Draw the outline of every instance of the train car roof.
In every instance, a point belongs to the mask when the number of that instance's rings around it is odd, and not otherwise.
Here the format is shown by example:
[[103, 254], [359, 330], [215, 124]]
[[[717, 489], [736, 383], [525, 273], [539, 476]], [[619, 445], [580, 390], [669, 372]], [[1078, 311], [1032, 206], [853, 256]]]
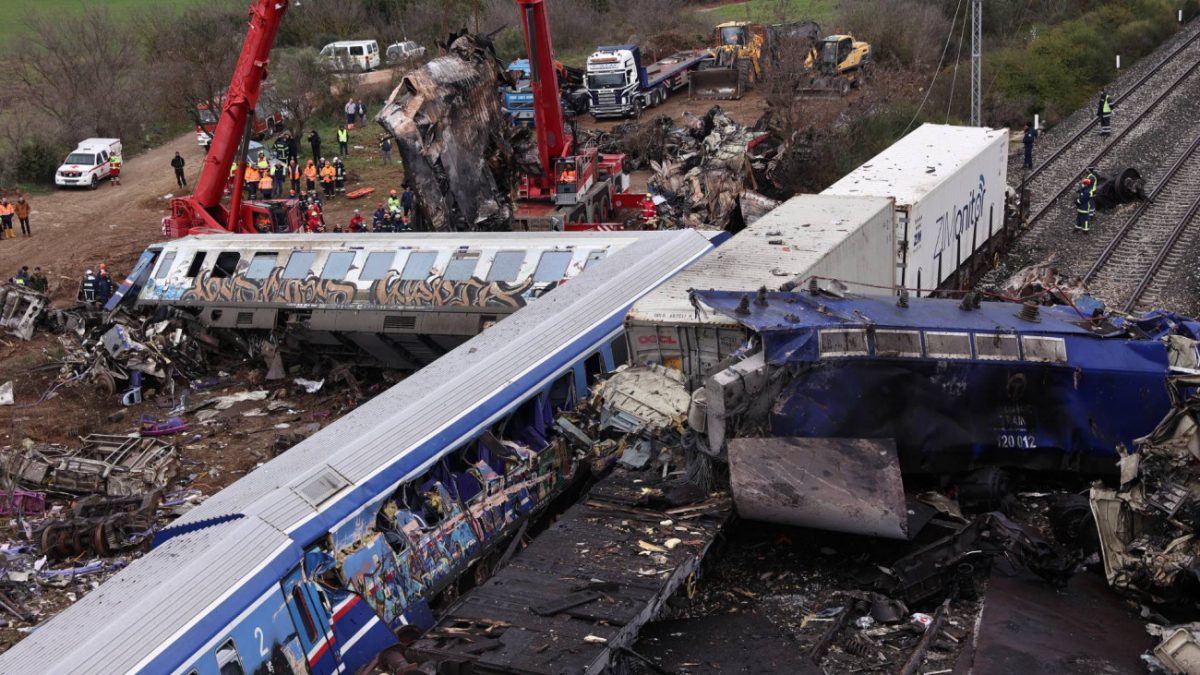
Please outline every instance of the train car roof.
[[1000, 138], [1007, 148], [1008, 133], [1006, 129], [929, 124], [925, 123], [833, 184], [822, 193], [832, 195], [868, 195], [893, 197], [899, 205], [910, 205], [919, 202], [937, 186], [957, 172], [972, 159], [982, 154]]
[[788, 200], [766, 214], [708, 255], [655, 289], [633, 305], [629, 313], [630, 320], [669, 324], [676, 323], [710, 323], [735, 324], [731, 319], [712, 312], [699, 314], [691, 302], [691, 290], [767, 287], [774, 291], [783, 283], [800, 278], [826, 254], [865, 223], [881, 217], [890, 218], [891, 200], [881, 197], [822, 195], [799, 195]]
[[[464, 434], [480, 430], [572, 359], [562, 351], [577, 340], [603, 338], [633, 300], [707, 252], [712, 243], [698, 232], [686, 231], [638, 233], [638, 243], [627, 247], [408, 378], [215, 495], [164, 530], [161, 544], [0, 656], [0, 672], [111, 673], [142, 669], [158, 672], [177, 663], [224, 636], [223, 629], [272, 588], [299, 559], [301, 549], [344, 518], [391, 491], [397, 483], [429, 466], [440, 453], [434, 452]], [[321, 488], [336, 487], [336, 491], [322, 496]]]
[[515, 248], [534, 246], [558, 247], [563, 248], [584, 245], [603, 245], [631, 243], [654, 233], [646, 231], [590, 231], [586, 232], [548, 232], [542, 233], [522, 232], [420, 233], [333, 233], [311, 234], [226, 234], [194, 235], [155, 244], [155, 248], [167, 250], [174, 248], [192, 248], [244, 250], [251, 249], [328, 248], [346, 249], [385, 247], [399, 250], [424, 246], [451, 246], [463, 249], [476, 247], [511, 246]]
[[[375, 488], [393, 484], [417, 466], [406, 466], [376, 475], [385, 467], [391, 466], [404, 451], [446, 430], [473, 401], [510, 386], [547, 358], [567, 337], [582, 335], [592, 326], [617, 313], [642, 294], [706, 251], [710, 242], [692, 231], [641, 233], [639, 242], [622, 250], [428, 366], [215, 495], [164, 530], [165, 534], [240, 515], [255, 515], [286, 532], [311, 519], [318, 512], [302, 493], [302, 486], [325, 476], [335, 484], [345, 481], [358, 486], [369, 479]], [[370, 500], [368, 495], [358, 494], [353, 505], [337, 510], [346, 513]]]

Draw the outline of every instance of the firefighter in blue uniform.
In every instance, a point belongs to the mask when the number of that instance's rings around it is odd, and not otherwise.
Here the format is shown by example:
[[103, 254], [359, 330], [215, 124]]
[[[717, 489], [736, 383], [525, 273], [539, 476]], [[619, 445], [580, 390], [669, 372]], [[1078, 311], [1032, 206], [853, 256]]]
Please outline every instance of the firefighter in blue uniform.
[[1077, 212], [1077, 221], [1075, 228], [1084, 232], [1090, 232], [1090, 223], [1095, 211], [1093, 188], [1093, 179], [1085, 177], [1081, 182], [1076, 202]]

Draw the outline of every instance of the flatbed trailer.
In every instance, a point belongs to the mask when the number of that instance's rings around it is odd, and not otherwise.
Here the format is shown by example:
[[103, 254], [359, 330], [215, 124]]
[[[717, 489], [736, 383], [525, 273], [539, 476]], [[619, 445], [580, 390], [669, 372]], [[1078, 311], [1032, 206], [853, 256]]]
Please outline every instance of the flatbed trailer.
[[639, 115], [642, 110], [663, 103], [670, 93], [687, 86], [689, 76], [709, 54], [703, 50], [690, 50], [678, 52], [648, 65], [643, 65], [640, 46], [632, 44], [600, 46], [587, 60], [587, 85], [593, 118]]

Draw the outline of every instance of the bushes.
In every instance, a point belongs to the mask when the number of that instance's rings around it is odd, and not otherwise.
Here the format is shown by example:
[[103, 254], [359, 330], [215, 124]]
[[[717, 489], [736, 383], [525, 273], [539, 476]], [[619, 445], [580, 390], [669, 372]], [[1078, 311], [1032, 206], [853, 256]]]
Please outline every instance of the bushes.
[[[1122, 55], [1122, 66], [1126, 67], [1152, 51], [1177, 29], [1176, 10], [1181, 8], [1180, 3], [1167, 0], [1133, 0], [1106, 3], [1075, 18], [1053, 26], [1036, 26], [1030, 29], [1027, 44], [1001, 49], [985, 58], [985, 81], [994, 81], [994, 95], [1001, 100], [991, 102], [989, 106], [993, 113], [1004, 113], [998, 118], [988, 118], [991, 124], [1017, 124], [1038, 112], [1052, 123], [1087, 103], [1102, 87], [1116, 76], [1115, 55]], [[1184, 4], [1185, 18], [1195, 14], [1197, 2], [1190, 0]], [[1004, 104], [1013, 101], [1023, 102], [1024, 108], [1018, 112]]]
[[851, 33], [858, 39], [871, 43], [875, 60], [889, 60], [906, 65], [937, 65], [950, 25], [949, 21], [936, 4], [914, 0], [845, 0], [839, 5], [838, 20], [839, 30]]
[[62, 156], [53, 145], [39, 138], [34, 138], [19, 147], [13, 171], [15, 181], [24, 183], [53, 184], [54, 176]]

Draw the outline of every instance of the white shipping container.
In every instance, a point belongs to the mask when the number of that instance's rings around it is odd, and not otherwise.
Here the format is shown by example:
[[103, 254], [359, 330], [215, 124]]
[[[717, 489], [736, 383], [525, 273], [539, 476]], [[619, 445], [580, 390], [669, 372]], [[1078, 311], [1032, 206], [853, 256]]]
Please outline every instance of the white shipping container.
[[891, 197], [895, 200], [895, 239], [897, 243], [894, 280], [897, 285], [918, 290], [917, 295], [936, 288], [945, 281], [976, 251], [1003, 229], [1007, 162], [1008, 130], [944, 125], [924, 124], [828, 188], [821, 194], [832, 195]]
[[803, 195], [788, 200], [635, 303], [627, 315], [626, 325], [632, 363], [657, 363], [682, 370], [693, 385], [742, 344], [744, 331], [736, 321], [717, 313], [697, 300], [693, 306], [690, 290], [732, 290], [752, 293], [763, 285], [773, 291], [791, 280], [802, 285], [812, 275], [843, 280], [853, 291], [882, 293], [892, 286], [893, 232], [892, 200], [886, 198]]

